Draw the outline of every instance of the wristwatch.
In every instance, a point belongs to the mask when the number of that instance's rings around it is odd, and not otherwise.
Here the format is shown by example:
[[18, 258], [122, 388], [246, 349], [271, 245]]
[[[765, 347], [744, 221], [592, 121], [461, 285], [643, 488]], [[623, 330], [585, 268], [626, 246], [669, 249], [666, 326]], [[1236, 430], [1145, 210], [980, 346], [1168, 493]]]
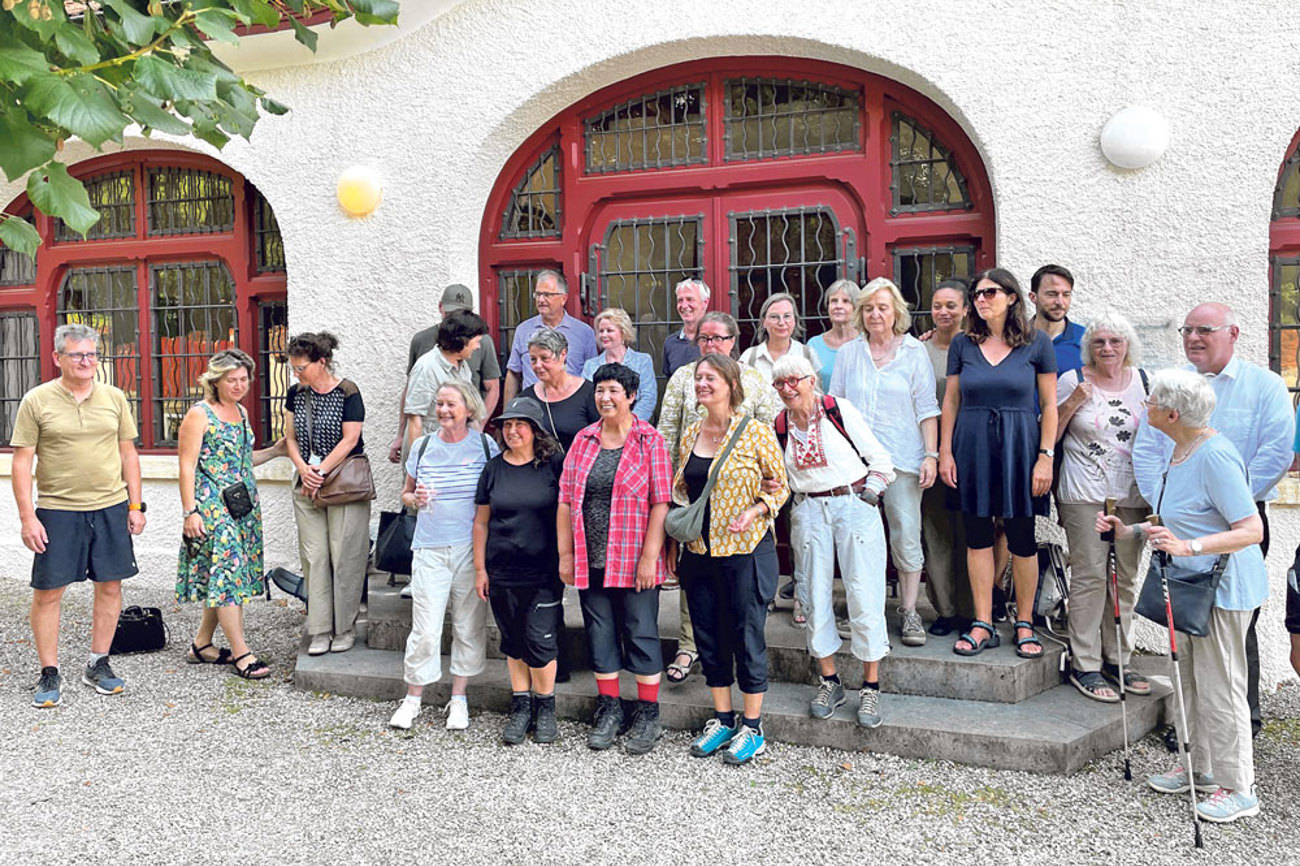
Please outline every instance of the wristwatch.
[[129, 503], [127, 508], [131, 511], [138, 511], [143, 514], [147, 511], [147, 505], [144, 501], [137, 503]]
[[1039, 449], [1039, 454], [1044, 455], [1050, 458], [1054, 458], [1055, 453], [1054, 449], [1048, 448]]
[[939, 457], [939, 452], [935, 451], [926, 451], [924, 457], [937, 460]]
[[1193, 539], [1188, 542], [1188, 544], [1192, 555], [1201, 555], [1203, 551], [1203, 546], [1200, 540]]

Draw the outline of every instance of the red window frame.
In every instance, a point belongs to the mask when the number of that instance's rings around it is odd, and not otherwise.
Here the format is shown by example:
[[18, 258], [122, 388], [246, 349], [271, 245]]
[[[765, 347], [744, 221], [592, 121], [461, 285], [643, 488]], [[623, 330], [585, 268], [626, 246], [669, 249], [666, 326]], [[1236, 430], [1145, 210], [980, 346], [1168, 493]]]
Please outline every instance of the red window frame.
[[[131, 172], [134, 179], [136, 219], [134, 237], [54, 242], [54, 219], [36, 211], [33, 223], [44, 241], [38, 251], [35, 283], [26, 287], [0, 287], [0, 310], [36, 310], [42, 351], [40, 360], [42, 382], [57, 376], [58, 371], [52, 357], [53, 333], [57, 324], [58, 292], [70, 267], [130, 266], [137, 270], [138, 331], [142, 345], [147, 339], [150, 351], [141, 351], [141, 364], [152, 370], [152, 306], [150, 302], [150, 266], [157, 264], [221, 260], [234, 279], [239, 348], [259, 358], [259, 302], [287, 298], [286, 272], [257, 272], [254, 190], [241, 174], [206, 156], [188, 152], [166, 150], [115, 154], [89, 159], [68, 167], [72, 176], [85, 180], [111, 172]], [[230, 177], [234, 202], [234, 226], [228, 231], [152, 236], [148, 235], [148, 170], [161, 167], [200, 170]], [[141, 375], [139, 428], [142, 453], [173, 454], [176, 448], [156, 445], [154, 384], [152, 375]], [[255, 431], [263, 430], [261, 393], [253, 388], [244, 402]], [[6, 206], [5, 212], [24, 213], [29, 204], [25, 193]]]
[[[1285, 215], [1274, 212], [1270, 223], [1269, 276], [1269, 297], [1270, 301], [1269, 318], [1270, 331], [1269, 348], [1269, 367], [1275, 372], [1283, 375], [1281, 313], [1278, 302], [1280, 298], [1280, 275], [1276, 273], [1279, 263], [1293, 264], [1300, 259], [1300, 215]], [[1274, 208], [1289, 170], [1296, 169], [1296, 164], [1300, 159], [1300, 129], [1290, 142], [1279, 166]], [[1300, 389], [1292, 386], [1293, 397], [1300, 400]], [[1288, 326], [1285, 330], [1296, 331]]]
[[[561, 262], [570, 286], [569, 313], [581, 317], [580, 276], [588, 270], [588, 248], [602, 239], [593, 231], [594, 215], [607, 206], [640, 203], [647, 218], [660, 210], [656, 203], [668, 198], [749, 194], [766, 196], [770, 209], [808, 204], [799, 190], [833, 181], [854, 197], [863, 224], [856, 244], [868, 277], [894, 274], [893, 250], [923, 247], [973, 246], [976, 269], [993, 266], [996, 260], [993, 194], [981, 156], [961, 127], [932, 101], [898, 82], [840, 64], [790, 58], [726, 57], [690, 62], [650, 72], [599, 90], [561, 112], [531, 135], [505, 163], [489, 198], [480, 230], [480, 311], [495, 333], [498, 326], [497, 271], [518, 269], [539, 262]], [[740, 160], [725, 159], [725, 80], [743, 77], [789, 78], [860, 91], [860, 148], [843, 152]], [[588, 174], [585, 163], [584, 121], [636, 96], [703, 80], [708, 163]], [[891, 214], [892, 113], [899, 110], [925, 127], [947, 150], [966, 182], [970, 208]], [[515, 186], [540, 156], [559, 141], [562, 227], [560, 237], [501, 239], [501, 220]], [[705, 280], [713, 289], [711, 308], [729, 309], [726, 214], [720, 214], [705, 237]]]

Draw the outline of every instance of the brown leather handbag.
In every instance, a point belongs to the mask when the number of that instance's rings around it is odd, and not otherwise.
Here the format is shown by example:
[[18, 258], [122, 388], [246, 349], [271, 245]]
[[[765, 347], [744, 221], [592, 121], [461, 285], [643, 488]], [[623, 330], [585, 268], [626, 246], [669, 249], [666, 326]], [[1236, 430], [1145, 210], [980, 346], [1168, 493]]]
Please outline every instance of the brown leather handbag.
[[376, 495], [370, 464], [366, 454], [349, 456], [338, 466], [327, 474], [313, 501], [319, 507], [326, 507], [354, 502], [374, 500]]

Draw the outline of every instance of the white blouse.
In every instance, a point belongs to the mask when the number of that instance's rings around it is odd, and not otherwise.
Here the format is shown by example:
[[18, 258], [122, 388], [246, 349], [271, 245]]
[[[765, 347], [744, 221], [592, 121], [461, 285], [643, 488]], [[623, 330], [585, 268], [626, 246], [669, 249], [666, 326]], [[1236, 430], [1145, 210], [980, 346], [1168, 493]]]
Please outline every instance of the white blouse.
[[853, 440], [853, 445], [842, 436], [831, 421], [822, 413], [815, 432], [811, 427], [806, 431], [798, 429], [787, 413], [787, 439], [784, 452], [788, 483], [791, 490], [798, 493], [822, 492], [854, 483], [869, 473], [879, 475], [884, 485], [892, 482], [896, 477], [890, 454], [878, 440], [861, 414], [849, 401], [839, 397], [837, 403], [847, 431]]
[[846, 398], [859, 410], [879, 440], [889, 451], [895, 469], [918, 475], [925, 456], [924, 440], [920, 426], [922, 421], [941, 415], [937, 400], [934, 370], [924, 345], [910, 335], [905, 335], [894, 357], [887, 365], [877, 368], [865, 337], [860, 337], [845, 344], [838, 354], [831, 381], [830, 393], [838, 398]]
[[[1057, 493], [1058, 501], [1069, 504], [1099, 504], [1114, 496], [1123, 507], [1145, 507], [1134, 477], [1132, 451], [1145, 393], [1138, 370], [1132, 367], [1129, 386], [1117, 392], [1104, 391], [1093, 382], [1092, 398], [1080, 407], [1071, 418], [1061, 443], [1063, 460]], [[1079, 384], [1080, 371], [1073, 370], [1061, 375], [1057, 381], [1057, 406], [1064, 403]]]

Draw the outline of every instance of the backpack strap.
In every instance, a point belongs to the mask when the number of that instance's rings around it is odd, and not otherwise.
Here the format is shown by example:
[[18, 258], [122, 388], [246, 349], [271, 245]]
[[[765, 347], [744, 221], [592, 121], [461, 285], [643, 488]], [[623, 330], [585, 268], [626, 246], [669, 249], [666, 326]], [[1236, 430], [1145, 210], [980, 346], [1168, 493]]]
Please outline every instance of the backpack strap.
[[826, 417], [851, 446], [864, 465], [869, 465], [868, 461], [862, 456], [856, 444], [846, 429], [842, 414], [834, 397], [825, 394], [822, 399], [823, 409]]
[[779, 442], [780, 447], [783, 453], [786, 447], [788, 437], [787, 418], [788, 410], [784, 409], [774, 418], [774, 430]]
[[1139, 368], [1138, 371], [1145, 394], [1149, 397], [1150, 391], [1148, 373], [1143, 368]]
[[484, 433], [480, 431], [481, 443], [486, 461], [490, 461], [492, 456], [490, 453], [488, 436]]

